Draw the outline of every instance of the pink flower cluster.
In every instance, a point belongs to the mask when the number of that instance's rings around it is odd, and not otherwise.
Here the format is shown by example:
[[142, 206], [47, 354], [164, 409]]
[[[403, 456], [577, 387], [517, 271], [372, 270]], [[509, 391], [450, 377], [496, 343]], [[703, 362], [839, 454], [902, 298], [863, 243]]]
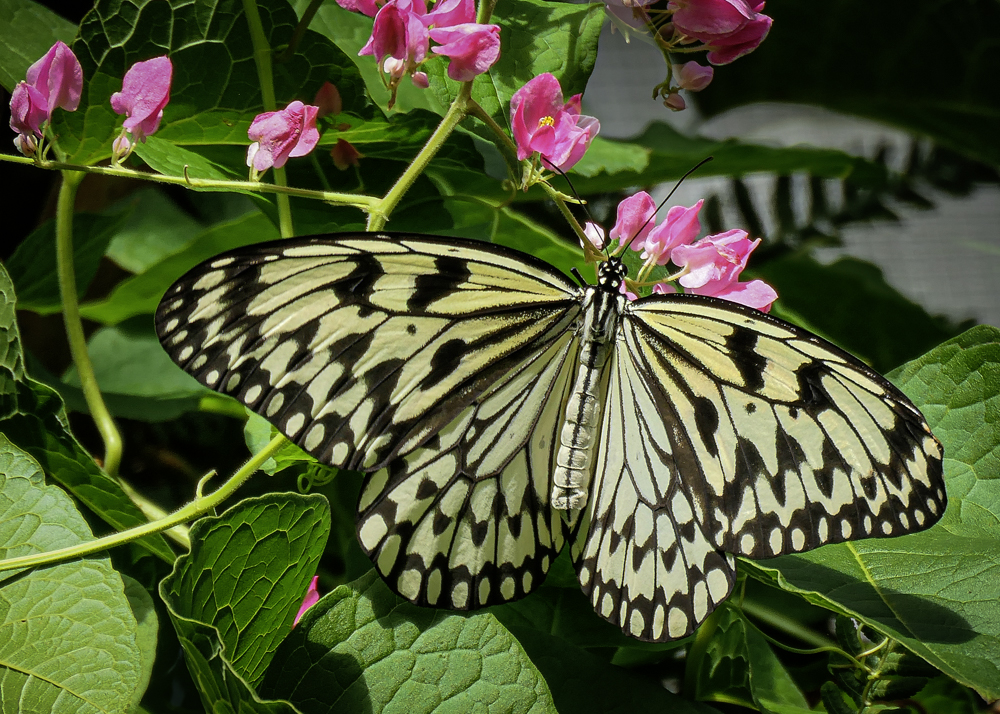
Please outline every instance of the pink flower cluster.
[[745, 0], [670, 0], [667, 9], [673, 13], [671, 19], [674, 31], [674, 37], [682, 42], [689, 38], [702, 41], [708, 51], [707, 60], [714, 65], [727, 64], [753, 51], [765, 39], [773, 20], [762, 13], [765, 3]]
[[[687, 293], [717, 297], [749, 306], [767, 312], [778, 295], [773, 288], [761, 280], [738, 282], [739, 275], [746, 266], [750, 254], [761, 240], [750, 241], [745, 231], [737, 229], [695, 240], [701, 229], [698, 214], [704, 202], [699, 201], [691, 207], [675, 206], [669, 210], [664, 221], [657, 226], [654, 219], [656, 205], [647, 192], [640, 192], [619, 203], [616, 223], [610, 232], [609, 238], [618, 240], [621, 248], [629, 247], [640, 253], [644, 263], [640, 276], [656, 265], [665, 265], [670, 262], [682, 269], [675, 277]], [[653, 293], [663, 294], [674, 292], [675, 288], [667, 283], [653, 285]], [[637, 296], [625, 289], [623, 283], [623, 290], [632, 300]]]
[[577, 94], [564, 103], [561, 86], [556, 78], [547, 72], [534, 78], [514, 93], [510, 105], [512, 130], [517, 149], [517, 158], [522, 161], [537, 151], [544, 166], [566, 171], [580, 160], [600, 128], [599, 120], [581, 114], [581, 95]]
[[283, 167], [288, 158], [304, 156], [311, 152], [318, 143], [320, 136], [316, 123], [319, 107], [311, 105], [305, 105], [300, 101], [293, 101], [283, 110], [262, 113], [256, 116], [248, 131], [248, 136], [252, 142], [248, 149], [246, 162], [251, 169], [251, 180], [256, 180], [259, 174], [272, 167], [277, 168]]
[[[396, 87], [403, 76], [409, 75], [415, 85], [424, 88], [428, 86], [427, 74], [419, 69], [430, 52], [450, 58], [447, 75], [456, 81], [465, 82], [488, 70], [499, 58], [500, 49], [499, 26], [475, 23], [475, 0], [439, 0], [429, 12], [424, 0], [389, 0], [379, 8], [379, 0], [338, 0], [340, 6], [375, 17], [372, 35], [358, 55], [374, 55], [381, 69], [390, 75], [389, 84], [392, 95], [390, 106], [394, 103]], [[437, 44], [431, 48], [431, 39]]]
[[33, 156], [38, 148], [38, 142], [43, 136], [43, 124], [51, 121], [53, 110], [57, 108], [74, 111], [78, 108], [82, 92], [83, 76], [81, 65], [69, 47], [61, 41], [57, 41], [44, 56], [29, 67], [26, 74], [26, 80], [17, 84], [12, 93], [10, 104], [11, 115], [10, 126], [18, 135], [14, 142], [19, 152], [27, 156]]
[[[55, 107], [74, 112], [79, 107], [83, 86], [83, 73], [80, 63], [68, 46], [58, 40], [46, 54], [28, 69], [25, 81], [18, 84], [12, 93], [10, 127], [19, 134], [13, 142], [23, 155], [34, 155], [44, 134], [43, 124], [50, 121]], [[122, 132], [113, 144], [113, 162], [117, 163], [130, 153], [137, 141], [143, 141], [157, 130], [169, 99], [173, 65], [168, 57], [162, 56], [134, 64], [124, 75], [122, 91], [111, 95], [110, 104], [115, 113], [126, 115]]]

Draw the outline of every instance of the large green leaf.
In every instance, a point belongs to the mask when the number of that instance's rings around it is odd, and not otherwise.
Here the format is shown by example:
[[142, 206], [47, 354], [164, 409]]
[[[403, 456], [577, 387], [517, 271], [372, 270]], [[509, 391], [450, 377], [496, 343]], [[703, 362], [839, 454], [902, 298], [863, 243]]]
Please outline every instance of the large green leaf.
[[43, 56], [57, 40], [70, 44], [76, 32], [76, 27], [47, 8], [30, 0], [0, 0], [0, 45], [0, 85], [10, 93], [17, 83], [24, 80], [27, 68]]
[[262, 695], [287, 698], [306, 714], [407, 711], [411, 714], [457, 712], [529, 712], [536, 714], [555, 711], [547, 685], [512, 635], [489, 613], [462, 615], [415, 607], [392, 593], [372, 570], [352, 585], [338, 587], [312, 607], [281, 646], [261, 686]]
[[[711, 86], [698, 95], [698, 106], [711, 115], [737, 105], [763, 101], [810, 103], [882, 121], [931, 138], [979, 160], [1000, 164], [1000, 145], [996, 140], [996, 128], [1000, 113], [1000, 47], [995, 40], [1000, 29], [1000, 6], [993, 0], [955, 0], [914, 2], [910, 0], [841, 0], [836, 3], [815, 4], [796, 0], [768, 0], [766, 13], [775, 19], [770, 34], [760, 47], [750, 55], [717, 70]], [[947, 59], [928, 48], [947, 48]]]
[[120, 283], [107, 298], [82, 305], [81, 314], [86, 318], [109, 324], [115, 324], [135, 315], [152, 314], [168, 287], [188, 270], [203, 261], [224, 251], [252, 243], [275, 239], [280, 236], [272, 223], [259, 213], [252, 213], [229, 221], [217, 224], [203, 231], [180, 251], [158, 261], [139, 274]]
[[1000, 621], [997, 617], [997, 604], [1000, 600], [1000, 361], [1000, 329], [979, 326], [942, 345], [890, 375], [922, 411], [945, 449], [945, 474], [950, 505], [940, 522], [928, 531], [892, 539], [872, 539], [825, 547], [811, 552], [757, 563], [741, 562], [742, 569], [804, 595], [808, 600], [854, 617], [899, 642], [959, 682], [966, 684], [988, 699], [1000, 698]]
[[[77, 162], [88, 163], [110, 155], [111, 143], [122, 120], [109, 108], [110, 95], [120, 89], [123, 75], [134, 62], [169, 53], [174, 68], [170, 99], [157, 137], [181, 144], [204, 144], [215, 143], [248, 145], [247, 129], [252, 118], [263, 109], [260, 88], [249, 27], [240, 1], [136, 0], [125, 3], [115, 0], [101, 0], [83, 20], [73, 49], [81, 63], [87, 82], [79, 109], [73, 113], [58, 113], [55, 118], [61, 148]], [[289, 61], [273, 61], [275, 93], [280, 106], [294, 99], [310, 101], [324, 81], [331, 81], [339, 87], [346, 111], [359, 116], [371, 116], [371, 108], [364, 94], [364, 84], [352, 61], [330, 41], [315, 32], [306, 32]], [[289, 43], [298, 18], [286, 0], [260, 0], [257, 4], [270, 48], [281, 48]]]
[[[23, 572], [9, 571], [0, 575], [0, 711], [84, 714], [124, 711], [141, 695], [149, 674], [138, 638], [139, 630], [121, 578], [106, 558], [88, 558]], [[47, 485], [38, 463], [0, 434], [0, 559], [45, 552], [93, 540], [93, 536], [70, 498], [58, 487]], [[146, 619], [150, 611], [137, 603]], [[149, 637], [148, 629], [142, 628], [144, 641]]]
[[191, 553], [178, 559], [172, 573], [161, 582], [160, 591], [183, 647], [187, 663], [207, 710], [217, 711], [228, 706], [238, 710], [277, 712], [293, 711], [287, 703], [259, 699], [254, 690], [275, 653], [276, 648], [289, 632], [294, 618], [316, 568], [329, 531], [329, 507], [324, 497], [282, 493], [244, 500], [219, 516], [201, 519], [191, 528]]
[[[37, 460], [47, 474], [59, 482], [103, 520], [120, 531], [147, 523], [147, 519], [124, 492], [118, 482], [107, 475], [77, 441], [70, 430], [63, 404], [57, 393], [48, 387], [27, 377], [23, 370], [23, 356], [14, 316], [16, 304], [13, 287], [5, 270], [0, 265], [0, 329], [3, 333], [0, 343], [6, 346], [0, 377], [0, 394], [3, 398], [4, 408], [0, 415], [0, 433]], [[138, 543], [168, 562], [173, 562], [174, 554], [161, 535], [143, 537]]]
[[[29, 235], [18, 247], [5, 265], [17, 289], [18, 307], [43, 314], [50, 314], [60, 311], [62, 304], [59, 287], [56, 253], [54, 221], [48, 221]], [[79, 213], [73, 216], [73, 263], [76, 279], [78, 299], [82, 297], [97, 271], [99, 263], [113, 237], [124, 224], [128, 214], [127, 210], [110, 216]]]

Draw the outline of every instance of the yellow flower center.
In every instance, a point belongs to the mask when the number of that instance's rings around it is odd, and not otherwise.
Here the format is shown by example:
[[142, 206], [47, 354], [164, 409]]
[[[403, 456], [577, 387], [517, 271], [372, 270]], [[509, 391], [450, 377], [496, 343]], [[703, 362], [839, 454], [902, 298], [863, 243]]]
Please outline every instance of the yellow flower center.
[[539, 122], [539, 126], [553, 126], [555, 122], [553, 116], [547, 116], [542, 118]]

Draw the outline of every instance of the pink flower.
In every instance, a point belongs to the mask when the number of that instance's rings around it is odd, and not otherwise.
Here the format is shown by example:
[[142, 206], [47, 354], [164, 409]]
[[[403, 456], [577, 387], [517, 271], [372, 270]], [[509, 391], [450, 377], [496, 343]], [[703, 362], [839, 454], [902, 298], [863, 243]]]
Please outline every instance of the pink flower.
[[318, 576], [314, 576], [312, 579], [293, 623], [293, 627], [297, 625], [307, 610], [317, 603], [320, 598], [317, 586], [318, 582]]
[[714, 68], [704, 66], [695, 61], [691, 61], [674, 67], [679, 88], [694, 92], [700, 91], [707, 87], [713, 78], [714, 74]]
[[533, 153], [538, 152], [545, 167], [568, 170], [581, 159], [593, 137], [598, 133], [600, 126], [596, 118], [580, 115], [581, 95], [576, 95], [563, 105], [562, 91], [557, 79], [549, 73], [544, 73], [531, 80], [515, 92], [511, 100], [511, 122], [519, 160], [523, 160]]
[[476, 15], [474, 0], [440, 0], [434, 5], [434, 9], [422, 17], [427, 28], [433, 26], [439, 28], [453, 27], [462, 24], [475, 23]]
[[691, 293], [719, 298], [745, 305], [768, 313], [771, 306], [778, 296], [774, 288], [761, 280], [754, 280], [749, 282], [733, 282], [728, 284], [710, 283], [702, 287], [687, 290]]
[[340, 170], [345, 170], [351, 166], [358, 166], [360, 158], [364, 157], [354, 146], [344, 139], [339, 139], [331, 151], [331, 157], [336, 167]]
[[663, 102], [665, 106], [674, 111], [683, 111], [686, 107], [686, 102], [682, 96], [675, 92], [674, 93], [670, 93], [665, 97]]
[[603, 227], [592, 221], [586, 221], [583, 226], [583, 231], [588, 240], [598, 251], [604, 248], [606, 241], [605, 233]]
[[319, 107], [304, 104], [299, 101], [294, 101], [283, 110], [258, 114], [248, 130], [248, 136], [253, 142], [248, 149], [247, 158], [247, 165], [251, 167], [251, 174], [255, 176], [271, 167], [280, 168], [285, 164], [288, 158], [306, 155], [314, 149], [319, 140], [319, 132], [315, 125]]
[[500, 54], [500, 28], [496, 25], [485, 25], [473, 23], [465, 23], [450, 27], [430, 29], [430, 38], [441, 45], [433, 48], [432, 52], [451, 57], [447, 72], [451, 79], [461, 82], [470, 81], [476, 76], [485, 72], [496, 62]]
[[11, 114], [10, 123], [10, 128], [19, 134], [14, 141], [15, 145], [19, 152], [26, 156], [32, 156], [38, 148], [36, 137], [42, 137], [41, 123], [47, 119], [47, 103], [44, 96], [34, 87], [25, 82], [19, 82], [11, 94], [10, 107]]
[[118, 114], [128, 115], [123, 124], [123, 129], [131, 134], [133, 144], [137, 141], [145, 142], [146, 137], [156, 132], [162, 119], [164, 108], [169, 101], [172, 76], [172, 63], [168, 57], [163, 56], [136, 63], [124, 75], [122, 91], [112, 95], [110, 102], [113, 110]]
[[771, 26], [771, 18], [761, 13], [765, 2], [758, 2], [752, 5], [745, 0], [670, 0], [668, 10], [674, 11], [671, 20], [676, 32], [683, 36], [701, 40], [709, 51], [707, 58], [710, 63], [716, 65], [727, 64], [752, 51], [763, 41]]
[[688, 209], [682, 206], [674, 206], [668, 211], [665, 221], [651, 230], [642, 243], [634, 246], [634, 250], [641, 250], [641, 256], [644, 261], [664, 265], [671, 259], [672, 251], [676, 248], [691, 243], [697, 236], [701, 229], [698, 214], [704, 202], [700, 200]]
[[655, 223], [652, 219], [656, 210], [656, 204], [648, 193], [643, 190], [619, 202], [617, 210], [617, 220], [610, 232], [610, 239], [617, 239], [622, 247], [631, 242], [633, 246], [641, 246], [646, 237], [654, 227]]
[[[378, 11], [369, 42], [358, 52], [359, 56], [374, 55], [381, 68], [390, 74], [390, 86], [392, 97], [389, 104], [390, 108], [395, 103], [395, 93], [399, 80], [406, 74], [410, 74], [415, 84], [426, 87], [426, 74], [416, 72], [417, 68], [424, 60], [428, 52], [430, 36], [422, 18], [427, 13], [423, 0], [391, 0]], [[423, 74], [420, 79], [416, 74]]]
[[47, 118], [51, 119], [52, 111], [57, 107], [74, 112], [78, 107], [82, 91], [83, 77], [81, 65], [69, 47], [61, 41], [57, 41], [44, 56], [29, 67], [26, 74], [27, 83], [36, 89], [45, 100]]
[[720, 234], [709, 236], [692, 245], [682, 245], [673, 249], [671, 256], [672, 261], [679, 266], [687, 268], [687, 272], [679, 280], [680, 284], [686, 288], [700, 288], [712, 282], [727, 284], [734, 282], [745, 266], [750, 253], [757, 247], [761, 240], [749, 241], [746, 231], [734, 229]]
[[337, 0], [338, 5], [348, 10], [360, 12], [370, 17], [374, 17], [377, 13], [378, 7], [375, 0]]
[[325, 81], [315, 95], [314, 102], [318, 109], [317, 119], [330, 115], [336, 115], [341, 113], [343, 109], [343, 103], [337, 87], [329, 81]]
[[619, 291], [621, 294], [625, 295], [628, 300], [633, 301], [638, 299], [638, 295], [628, 289], [624, 281], [620, 284]]
[[727, 64], [753, 51], [765, 38], [768, 33], [773, 19], [765, 15], [758, 15], [740, 30], [725, 37], [721, 37], [706, 44], [709, 51], [706, 57], [710, 63], [717, 65]]
[[666, 8], [673, 13], [671, 19], [676, 29], [685, 35], [706, 41], [738, 31], [755, 16], [754, 9], [744, 0], [671, 0]]

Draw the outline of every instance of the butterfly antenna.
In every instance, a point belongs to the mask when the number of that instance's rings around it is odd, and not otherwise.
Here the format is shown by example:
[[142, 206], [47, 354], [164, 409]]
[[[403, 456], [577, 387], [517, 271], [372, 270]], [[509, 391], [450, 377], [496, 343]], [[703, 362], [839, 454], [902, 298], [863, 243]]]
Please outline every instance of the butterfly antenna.
[[[588, 221], [597, 225], [598, 225], [588, 208], [586, 203], [579, 194], [573, 185], [568, 175], [559, 168], [553, 166], [552, 168], [566, 180], [573, 195], [575, 197], [586, 214]], [[606, 239], [604, 249], [607, 255], [607, 241]]]
[[654, 212], [643, 224], [629, 240], [625, 245], [627, 249], [635, 239], [670, 199], [686, 178], [692, 174], [705, 164], [713, 160], [714, 157], [710, 156], [704, 159], [690, 169], [682, 176], [664, 199], [656, 208]]

